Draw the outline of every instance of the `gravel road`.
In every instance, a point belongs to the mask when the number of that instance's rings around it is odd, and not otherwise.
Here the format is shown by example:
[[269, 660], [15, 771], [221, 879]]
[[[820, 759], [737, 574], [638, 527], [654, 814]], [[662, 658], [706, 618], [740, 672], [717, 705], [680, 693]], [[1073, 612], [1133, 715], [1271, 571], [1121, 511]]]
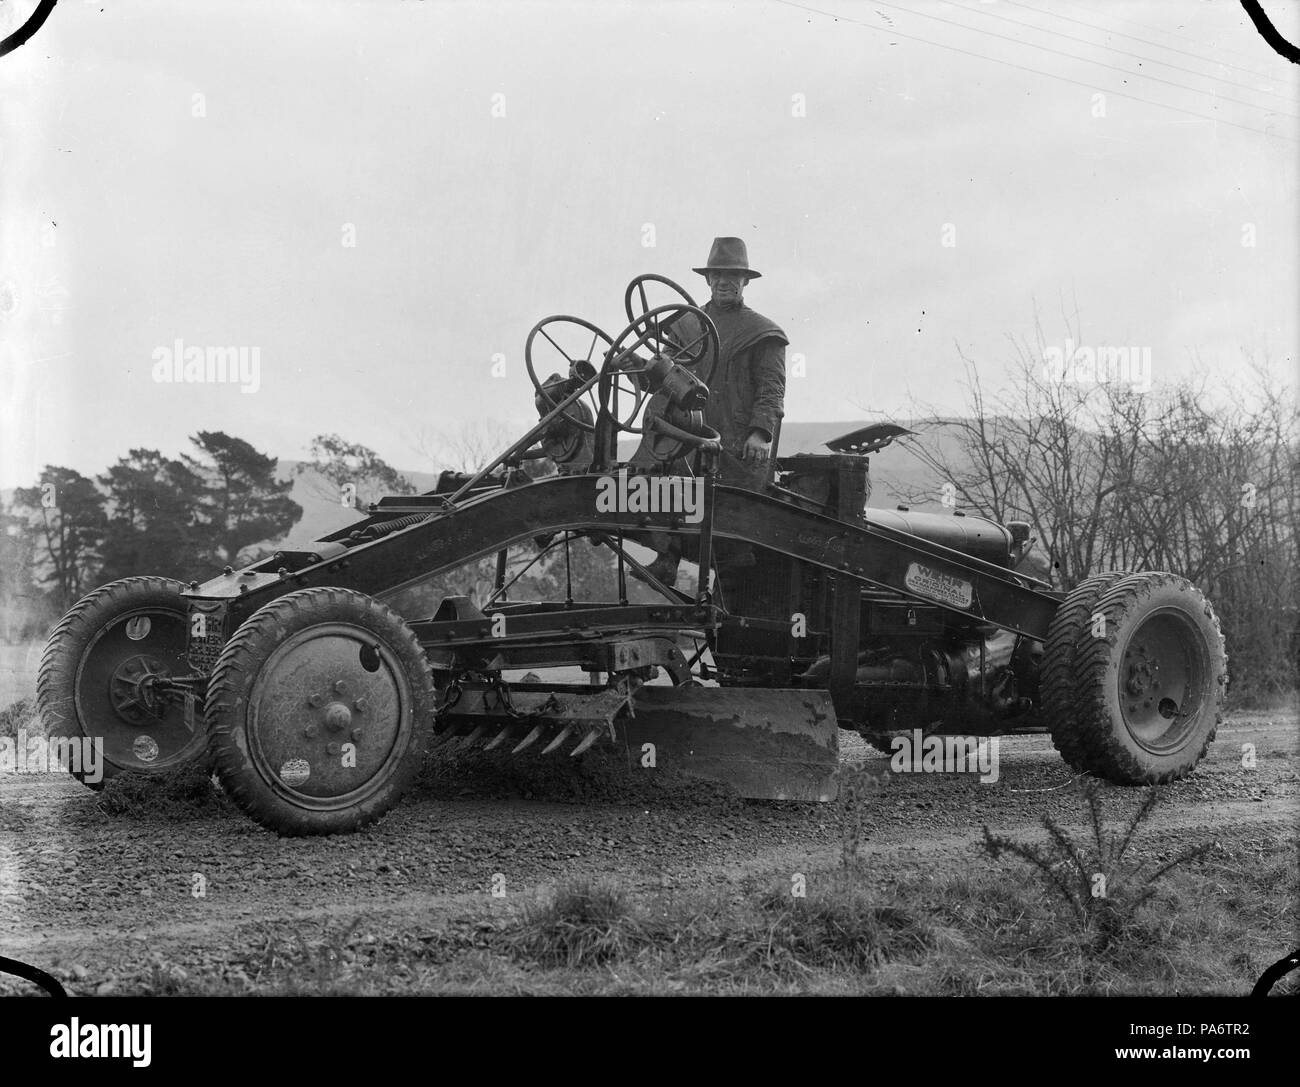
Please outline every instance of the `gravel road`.
[[[471, 763], [460, 774], [430, 773], [388, 818], [358, 835], [283, 840], [251, 823], [220, 796], [209, 813], [193, 818], [105, 814], [93, 793], [63, 775], [0, 774], [0, 953], [59, 971], [77, 992], [129, 992], [142, 962], [161, 957], [186, 969], [228, 955], [272, 926], [365, 916], [367, 926], [393, 931], [430, 931], [459, 919], [511, 911], [572, 876], [608, 877], [637, 892], [676, 887], [739, 893], [760, 883], [832, 865], [839, 859], [850, 814], [844, 806], [745, 802], [712, 790], [634, 781], [602, 781], [567, 767], [553, 773], [537, 760], [523, 766]], [[977, 849], [982, 826], [1032, 839], [1044, 812], [1077, 827], [1082, 814], [1069, 771], [1043, 735], [1000, 739], [1000, 780], [986, 785], [971, 775], [890, 774], [889, 759], [842, 733], [842, 759], [868, 771], [872, 785], [863, 813], [861, 854], [884, 883], [908, 869], [987, 863]], [[1195, 774], [1170, 788], [1141, 835], [1146, 849], [1172, 851], [1212, 837], [1227, 843], [1295, 836], [1300, 810], [1296, 716], [1288, 714], [1232, 716]], [[1139, 791], [1107, 788], [1105, 805], [1118, 817], [1134, 809]], [[1242, 767], [1244, 744], [1255, 745], [1255, 769]]]

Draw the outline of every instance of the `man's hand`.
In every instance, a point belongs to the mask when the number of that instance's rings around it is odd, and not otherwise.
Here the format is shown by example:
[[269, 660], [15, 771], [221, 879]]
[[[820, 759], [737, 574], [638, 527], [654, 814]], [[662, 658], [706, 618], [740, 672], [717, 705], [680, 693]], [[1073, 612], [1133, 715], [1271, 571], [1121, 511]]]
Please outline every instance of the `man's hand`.
[[756, 429], [750, 431], [742, 449], [742, 462], [759, 465], [767, 463], [770, 458], [771, 450], [771, 441], [760, 431]]

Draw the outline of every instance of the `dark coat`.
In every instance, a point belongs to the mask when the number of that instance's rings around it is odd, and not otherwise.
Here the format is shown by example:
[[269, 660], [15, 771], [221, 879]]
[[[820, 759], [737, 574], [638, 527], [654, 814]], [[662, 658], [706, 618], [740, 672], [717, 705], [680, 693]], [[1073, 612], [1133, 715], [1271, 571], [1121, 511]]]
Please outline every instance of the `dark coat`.
[[[752, 430], [759, 430], [771, 440], [783, 415], [786, 335], [776, 324], [743, 304], [730, 310], [719, 310], [711, 301], [702, 308], [710, 316], [719, 332], [719, 355], [708, 381], [710, 392], [705, 408], [705, 421], [720, 433], [723, 447], [718, 464], [718, 480], [760, 491], [771, 476], [772, 466], [745, 464], [741, 458], [745, 441]], [[656, 463], [644, 440], [629, 463], [646, 468]], [[679, 461], [670, 468], [675, 473], [687, 472], [685, 461]], [[688, 342], [694, 342], [697, 333], [685, 334], [681, 328], [674, 330]]]
[[752, 430], [759, 430], [770, 441], [783, 414], [785, 387], [785, 350], [789, 340], [777, 324], [743, 304], [726, 311], [709, 302], [703, 307], [719, 331], [719, 357], [709, 380], [710, 394], [705, 410], [705, 421], [722, 435], [723, 455], [720, 461], [720, 480], [758, 489], [770, 475], [771, 465], [748, 466], [740, 461], [744, 444]]

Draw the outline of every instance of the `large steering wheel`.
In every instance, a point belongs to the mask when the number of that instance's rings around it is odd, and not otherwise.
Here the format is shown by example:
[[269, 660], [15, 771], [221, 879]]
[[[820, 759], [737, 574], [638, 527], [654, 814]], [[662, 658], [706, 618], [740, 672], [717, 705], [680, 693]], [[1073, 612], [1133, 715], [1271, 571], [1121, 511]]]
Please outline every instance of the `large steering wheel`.
[[[597, 364], [593, 359], [599, 345], [602, 359], [613, 343], [608, 335], [596, 325], [577, 317], [562, 315], [554, 315], [541, 320], [528, 334], [525, 349], [525, 362], [528, 375], [538, 395], [551, 411], [561, 403], [544, 386], [535, 363], [548, 358], [552, 361], [539, 368], [545, 371], [557, 366], [559, 359], [563, 359], [567, 376], [580, 378], [589, 383], [584, 398], [562, 411], [560, 417], [585, 431], [594, 431], [599, 405], [592, 390], [597, 376]], [[577, 407], [585, 403], [588, 412]]]
[[[714, 351], [692, 361], [688, 361], [689, 350], [675, 357], [674, 361], [691, 368], [704, 383], [708, 385], [717, 360], [717, 333], [710, 320], [686, 290], [674, 281], [664, 276], [649, 273], [635, 277], [627, 286], [624, 299], [625, 309], [629, 322], [636, 324], [652, 313], [663, 313], [674, 308], [684, 311], [675, 316], [670, 313], [655, 320], [659, 336], [667, 343], [688, 348], [702, 336], [711, 336]], [[655, 295], [669, 297], [669, 302], [663, 305], [650, 306]], [[686, 311], [694, 311], [689, 316]]]
[[[649, 273], [635, 277], [627, 286], [624, 299], [625, 311], [629, 322], [635, 321], [651, 309], [650, 294], [669, 294], [668, 302], [682, 302], [695, 308], [698, 304], [687, 291], [674, 281], [658, 274]], [[659, 284], [667, 288], [667, 292], [654, 288], [648, 292], [646, 284]], [[657, 301], [656, 305], [665, 304]]]
[[[696, 373], [703, 362], [711, 368], [718, 352], [718, 336], [713, 323], [703, 311], [689, 304], [677, 303], [653, 308], [635, 318], [619, 335], [607, 351], [599, 374], [598, 400], [601, 410], [606, 411], [617, 430], [641, 435], [645, 428], [634, 424], [644, 403], [652, 391], [652, 377], [661, 375], [675, 363]], [[696, 333], [692, 339], [673, 339], [672, 331], [691, 327]], [[631, 408], [624, 405], [625, 396]]]

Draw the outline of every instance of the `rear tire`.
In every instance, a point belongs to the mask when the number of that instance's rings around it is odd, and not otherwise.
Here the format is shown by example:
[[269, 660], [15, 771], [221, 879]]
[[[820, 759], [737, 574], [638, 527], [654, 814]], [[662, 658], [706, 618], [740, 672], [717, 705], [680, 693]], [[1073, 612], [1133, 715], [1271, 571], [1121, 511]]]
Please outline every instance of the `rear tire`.
[[430, 665], [412, 630], [395, 612], [365, 594], [338, 588], [316, 588], [290, 593], [257, 610], [235, 633], [217, 660], [208, 689], [207, 716], [220, 784], [248, 816], [283, 835], [316, 835], [355, 831], [379, 818], [396, 804], [420, 770], [437, 704]]
[[37, 680], [37, 708], [51, 739], [98, 739], [103, 743], [102, 779], [89, 781], [84, 763], [80, 770], [70, 766], [68, 771], [91, 789], [100, 789], [106, 780], [125, 772], [162, 773], [203, 762], [207, 743], [201, 706], [192, 708], [188, 723], [184, 701], [156, 697], [149, 689], [148, 677], [186, 675], [192, 671], [187, 660], [187, 611], [180, 582], [168, 578], [148, 576], [118, 580], [93, 591], [74, 606], [53, 629], [44, 650]]
[[1074, 680], [1076, 673], [1076, 651], [1089, 636], [1096, 604], [1110, 586], [1129, 574], [1115, 571], [1095, 574], [1087, 578], [1069, 593], [1051, 622], [1045, 643], [1040, 686], [1042, 705], [1053, 744], [1068, 764], [1077, 770], [1087, 771], [1098, 759], [1091, 749], [1089, 730], [1076, 725], [1073, 720], [1075, 711]]
[[1168, 573], [1141, 573], [1117, 580], [1104, 589], [1093, 605], [1090, 619], [1073, 648], [1073, 684], [1056, 689], [1057, 698], [1068, 689], [1071, 704], [1067, 715], [1054, 722], [1053, 737], [1061, 731], [1063, 754], [1068, 746], [1085, 754], [1076, 767], [1119, 784], [1153, 785], [1171, 782], [1188, 774], [1204, 756], [1220, 722], [1228, 676], [1226, 652], [1218, 621], [1208, 600], [1185, 579]]

